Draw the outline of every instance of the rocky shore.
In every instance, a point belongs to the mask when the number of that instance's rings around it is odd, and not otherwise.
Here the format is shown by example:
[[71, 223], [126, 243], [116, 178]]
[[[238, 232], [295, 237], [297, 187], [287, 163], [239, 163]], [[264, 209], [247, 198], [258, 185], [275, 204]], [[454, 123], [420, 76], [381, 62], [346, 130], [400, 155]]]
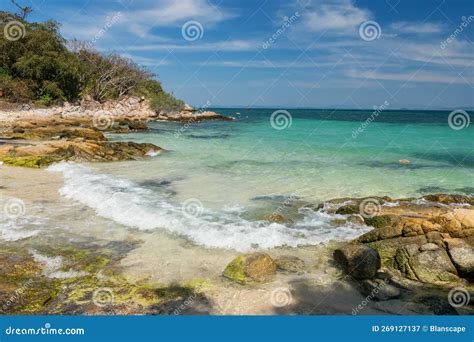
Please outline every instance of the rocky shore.
[[[348, 243], [341, 243], [334, 249], [333, 261], [345, 274], [344, 278], [353, 283], [364, 297], [380, 302], [395, 300], [403, 300], [409, 302], [420, 300], [420, 312], [422, 307], [435, 314], [457, 314], [456, 308], [462, 308], [473, 314], [474, 284], [474, 198], [462, 195], [434, 194], [418, 198], [394, 199], [387, 197], [353, 198], [335, 199], [314, 207], [327, 213], [344, 215], [347, 222], [356, 222], [374, 227], [373, 230]], [[273, 260], [269, 254], [254, 253], [239, 256], [228, 265], [223, 274], [227, 278], [237, 283], [244, 284], [266, 281], [280, 271], [298, 272], [304, 270], [303, 261], [289, 255], [283, 262], [279, 259]]]
[[43, 167], [62, 160], [83, 161], [110, 161], [139, 159], [144, 157], [157, 155], [163, 149], [152, 144], [140, 144], [132, 142], [111, 142], [104, 136], [104, 132], [112, 132], [123, 133], [148, 129], [147, 123], [151, 121], [173, 121], [191, 123], [207, 120], [231, 120], [230, 118], [208, 111], [198, 112], [188, 106], [181, 111], [163, 111], [157, 112], [151, 109], [149, 102], [143, 98], [133, 97], [126, 97], [120, 100], [100, 103], [87, 98], [76, 104], [67, 103], [60, 107], [42, 108], [32, 108], [28, 105], [24, 105], [20, 108], [12, 104], [0, 102], [0, 129], [0, 160], [7, 165], [30, 167]]

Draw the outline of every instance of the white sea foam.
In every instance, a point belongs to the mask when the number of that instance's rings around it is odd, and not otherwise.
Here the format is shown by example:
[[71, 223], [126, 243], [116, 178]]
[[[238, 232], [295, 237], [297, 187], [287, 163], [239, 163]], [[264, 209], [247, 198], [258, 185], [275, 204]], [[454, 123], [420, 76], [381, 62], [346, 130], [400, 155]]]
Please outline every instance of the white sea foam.
[[61, 270], [64, 265], [64, 260], [61, 256], [51, 257], [43, 255], [39, 253], [35, 250], [31, 250], [30, 253], [36, 262], [40, 263], [44, 265], [43, 274], [44, 275], [50, 278], [62, 279], [71, 278], [82, 277], [87, 275], [89, 273], [81, 271], [77, 271], [70, 269], [66, 271]]
[[248, 251], [256, 246], [265, 249], [281, 246], [313, 245], [335, 239], [340, 240], [352, 239], [370, 230], [371, 228], [349, 224], [345, 226], [336, 227], [329, 225], [329, 221], [334, 220], [334, 215], [306, 210], [304, 220], [289, 228], [281, 224], [262, 221], [251, 221], [241, 218], [238, 212], [228, 209], [216, 212], [204, 208], [197, 217], [183, 214], [181, 203], [171, 203], [168, 198], [150, 190], [139, 186], [128, 180], [116, 178], [109, 175], [97, 173], [87, 167], [73, 163], [63, 163], [50, 166], [49, 171], [63, 172], [64, 178], [64, 185], [60, 190], [60, 194], [67, 198], [78, 201], [94, 209], [98, 215], [130, 227], [145, 230], [161, 229], [184, 236], [202, 246]]
[[16, 241], [32, 237], [37, 235], [41, 232], [39, 229], [35, 229], [32, 227], [38, 227], [44, 224], [45, 220], [31, 215], [25, 215], [25, 216], [13, 219], [9, 218], [5, 215], [0, 215], [0, 239], [7, 241]]

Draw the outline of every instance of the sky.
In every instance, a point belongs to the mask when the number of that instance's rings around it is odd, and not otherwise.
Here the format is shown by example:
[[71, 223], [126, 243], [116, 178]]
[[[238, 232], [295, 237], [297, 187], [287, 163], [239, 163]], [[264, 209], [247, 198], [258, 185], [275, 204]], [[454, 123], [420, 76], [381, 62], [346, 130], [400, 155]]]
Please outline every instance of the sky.
[[[252, 107], [291, 108], [298, 107], [367, 109], [387, 103], [389, 109], [405, 108], [426, 109], [472, 109], [474, 105], [474, 0], [382, 0], [362, 1], [340, 0], [143, 0], [17, 0], [19, 4], [32, 6], [33, 11], [28, 20], [37, 21], [55, 19], [62, 24], [61, 31], [66, 38], [83, 40], [104, 53], [115, 53], [131, 58], [157, 75], [166, 90], [195, 107]], [[15, 9], [7, 0], [2, 0], [0, 8], [5, 11]]]

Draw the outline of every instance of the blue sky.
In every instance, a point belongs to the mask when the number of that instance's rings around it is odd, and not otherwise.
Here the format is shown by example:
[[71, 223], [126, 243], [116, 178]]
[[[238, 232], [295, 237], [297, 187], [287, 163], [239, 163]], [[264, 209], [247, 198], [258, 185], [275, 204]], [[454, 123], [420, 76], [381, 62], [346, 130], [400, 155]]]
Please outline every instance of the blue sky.
[[[388, 101], [390, 108], [453, 109], [474, 107], [474, 16], [474, 1], [448, 0], [379, 0], [375, 1], [319, 0], [270, 1], [258, 0], [104, 0], [98, 1], [76, 0], [16, 0], [34, 7], [29, 20], [40, 21], [52, 18], [62, 23], [62, 31], [65, 36], [89, 42], [101, 51], [118, 53], [132, 58], [158, 75], [165, 88], [192, 105], [237, 106], [344, 108], [372, 108]], [[186, 23], [197, 28], [198, 36], [189, 36], [181, 30]], [[367, 35], [360, 26], [374, 29], [375, 36]], [[13, 10], [7, 0], [2, 0], [2, 9]], [[453, 39], [446, 41], [453, 34]]]

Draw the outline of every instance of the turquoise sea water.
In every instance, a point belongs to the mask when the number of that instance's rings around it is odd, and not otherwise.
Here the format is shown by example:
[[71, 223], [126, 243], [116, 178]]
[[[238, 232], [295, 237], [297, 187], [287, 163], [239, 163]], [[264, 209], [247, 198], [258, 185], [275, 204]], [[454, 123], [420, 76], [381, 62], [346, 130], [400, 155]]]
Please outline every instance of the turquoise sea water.
[[[61, 195], [93, 208], [98, 215], [125, 226], [147, 230], [161, 229], [185, 237], [198, 244], [208, 247], [230, 248], [244, 251], [255, 247], [271, 248], [284, 245], [293, 246], [353, 238], [367, 231], [368, 227], [349, 224], [334, 226], [332, 217], [322, 212], [301, 208], [308, 204], [340, 197], [388, 195], [393, 198], [409, 197], [438, 192], [474, 194], [474, 125], [459, 129], [448, 121], [449, 112], [384, 111], [375, 115], [373, 111], [288, 110], [286, 114], [272, 109], [212, 109], [222, 114], [235, 117], [234, 121], [218, 121], [186, 124], [165, 122], [150, 123], [150, 131], [123, 135], [111, 135], [112, 139], [154, 143], [168, 151], [142, 161], [92, 164], [86, 167], [75, 165], [63, 165], [55, 168], [64, 173], [65, 185], [61, 191]], [[292, 224], [269, 223], [263, 219], [276, 211], [292, 219]], [[399, 160], [410, 160], [405, 165]]]
[[[196, 196], [216, 200], [220, 197], [244, 202], [258, 196], [288, 196], [295, 193], [299, 196], [313, 200], [322, 200], [342, 196], [388, 195], [393, 197], [414, 196], [432, 192], [453, 192], [469, 194], [474, 192], [474, 125], [458, 130], [452, 129], [448, 123], [448, 112], [410, 111], [386, 111], [381, 113], [359, 133], [353, 134], [375, 112], [371, 111], [288, 110], [291, 116], [291, 126], [283, 118], [280, 124], [287, 128], [279, 130], [272, 127], [271, 116], [275, 109], [214, 109], [220, 113], [235, 117], [237, 121], [227, 122], [209, 122], [187, 125], [171, 123], [152, 123], [150, 132], [124, 136], [120, 138], [154, 143], [170, 151], [151, 162], [147, 167], [151, 176], [165, 172], [183, 180], [193, 178], [196, 182], [194, 191], [190, 189]], [[400, 164], [401, 159], [408, 159], [410, 164]]]

